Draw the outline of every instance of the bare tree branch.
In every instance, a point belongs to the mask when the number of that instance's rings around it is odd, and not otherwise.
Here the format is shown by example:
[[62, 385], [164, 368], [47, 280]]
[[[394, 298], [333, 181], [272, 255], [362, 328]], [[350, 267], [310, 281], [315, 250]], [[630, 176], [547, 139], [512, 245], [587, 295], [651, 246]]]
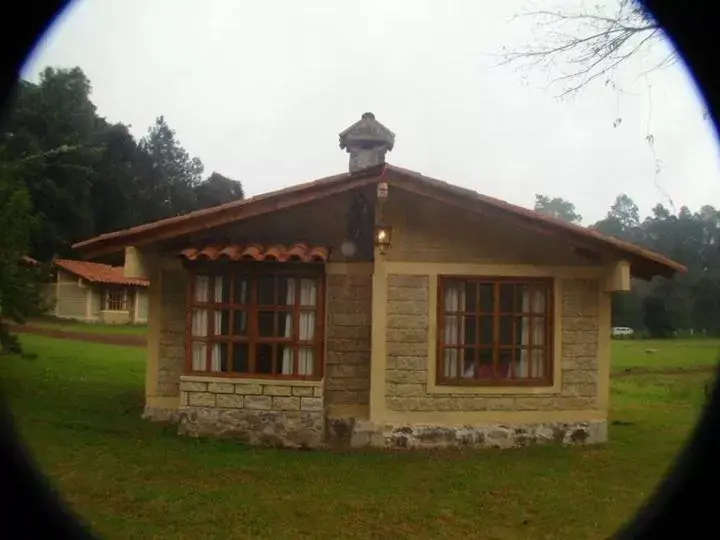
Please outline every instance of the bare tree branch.
[[[625, 62], [662, 37], [662, 30], [654, 19], [634, 0], [618, 0], [618, 7], [614, 14], [604, 12], [597, 6], [586, 11], [553, 11], [545, 9], [534, 10], [516, 15], [512, 19], [527, 18], [534, 19], [535, 29], [540, 31], [541, 35], [537, 41], [524, 49], [505, 51], [501, 56], [500, 65], [514, 64], [527, 73], [538, 68], [548, 70], [559, 68], [564, 72], [552, 78], [552, 83], [559, 83], [563, 86], [559, 93], [560, 98], [570, 96], [597, 79], [604, 77], [607, 84], [611, 81], [614, 71]], [[672, 64], [677, 58], [672, 54], [647, 71], [652, 71]]]

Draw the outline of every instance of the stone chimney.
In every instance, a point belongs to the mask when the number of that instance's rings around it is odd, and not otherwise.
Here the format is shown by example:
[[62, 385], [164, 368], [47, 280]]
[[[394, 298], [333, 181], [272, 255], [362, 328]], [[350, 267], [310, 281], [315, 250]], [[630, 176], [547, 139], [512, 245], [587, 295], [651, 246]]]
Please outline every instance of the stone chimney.
[[378, 166], [385, 163], [385, 153], [393, 149], [395, 134], [375, 119], [374, 113], [367, 112], [362, 115], [360, 120], [339, 134], [340, 149], [344, 149], [350, 154], [349, 167], [350, 174], [361, 170]]

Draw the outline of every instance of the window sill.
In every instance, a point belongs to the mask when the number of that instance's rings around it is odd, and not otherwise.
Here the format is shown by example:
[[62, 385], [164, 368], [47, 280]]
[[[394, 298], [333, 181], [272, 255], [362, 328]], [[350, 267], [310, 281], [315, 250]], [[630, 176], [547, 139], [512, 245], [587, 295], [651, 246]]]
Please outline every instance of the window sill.
[[101, 313], [120, 314], [125, 314], [129, 313], [129, 309], [123, 310], [115, 310], [103, 309], [102, 308]]
[[322, 379], [313, 380], [301, 379], [286, 379], [264, 378], [255, 378], [227, 375], [197, 375], [187, 374], [180, 377], [180, 382], [222, 382], [238, 384], [255, 384], [279, 386], [296, 386], [319, 387], [323, 384]]
[[452, 394], [483, 395], [524, 394], [541, 395], [558, 394], [561, 390], [561, 382], [557, 376], [552, 384], [545, 384], [537, 383], [533, 385], [494, 384], [482, 385], [457, 385], [439, 384], [435, 382], [427, 382], [427, 394]]

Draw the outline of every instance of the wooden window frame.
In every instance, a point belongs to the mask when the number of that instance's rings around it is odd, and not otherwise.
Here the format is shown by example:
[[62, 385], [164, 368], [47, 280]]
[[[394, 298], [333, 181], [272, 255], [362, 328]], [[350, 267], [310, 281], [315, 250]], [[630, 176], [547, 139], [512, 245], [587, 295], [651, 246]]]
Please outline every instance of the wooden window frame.
[[[324, 266], [317, 263], [306, 263], [234, 262], [230, 263], [214, 262], [185, 265], [189, 275], [186, 301], [185, 360], [185, 375], [219, 378], [234, 378], [300, 381], [317, 381], [323, 378], [325, 326], [325, 281]], [[275, 352], [278, 344], [293, 345], [294, 372], [298, 372], [299, 348], [304, 345], [299, 340], [299, 312], [310, 310], [299, 305], [299, 287], [293, 305], [259, 305], [257, 301], [257, 289], [258, 277], [277, 276], [297, 279], [298, 285], [301, 279], [313, 279], [316, 283], [315, 316], [314, 336], [311, 345], [305, 344], [313, 349], [313, 371], [311, 375], [291, 375], [250, 372], [246, 373], [232, 371], [234, 350], [232, 343], [246, 343], [248, 347], [248, 366], [252, 371], [255, 367], [255, 344], [273, 344], [273, 365], [276, 366]], [[208, 316], [208, 335], [204, 337], [192, 337], [192, 316], [194, 308], [208, 309], [209, 314], [219, 309], [229, 311], [228, 327], [233, 330], [235, 311], [245, 311], [247, 315], [247, 336], [224, 335], [220, 336], [213, 335], [214, 317]], [[207, 367], [210, 363], [212, 343], [228, 343], [228, 371], [194, 371], [192, 363], [192, 342], [207, 342]], [[293, 312], [293, 335], [290, 339], [282, 337], [262, 337], [258, 335], [257, 311]], [[217, 303], [213, 302], [214, 288], [214, 279], [210, 280], [209, 296], [211, 301], [206, 303], [194, 302], [197, 275], [220, 276], [227, 278], [229, 302]], [[249, 302], [245, 304], [234, 304], [234, 291], [236, 275], [241, 273], [249, 276], [248, 291]]]
[[[455, 275], [438, 275], [437, 295], [436, 384], [440, 386], [500, 387], [546, 387], [554, 385], [554, 319], [555, 315], [554, 290], [554, 279], [545, 277], [522, 277]], [[481, 346], [477, 342], [471, 346], [457, 346], [458, 350], [462, 351], [467, 348], [475, 349], [474, 362], [479, 363], [479, 350], [486, 348], [492, 349], [493, 371], [497, 371], [500, 349], [511, 349], [511, 365], [516, 359], [516, 353], [519, 348], [516, 344], [504, 345], [498, 343], [501, 316], [509, 316], [514, 320], [518, 317], [527, 317], [539, 316], [532, 311], [532, 303], [528, 312], [515, 312], [515, 301], [511, 312], [500, 312], [499, 291], [502, 284], [542, 286], [545, 291], [545, 342], [543, 362], [544, 377], [528, 378], [498, 377], [494, 378], [464, 378], [458, 370], [458, 377], [444, 378], [444, 350], [445, 320], [444, 291], [448, 282], [458, 282], [493, 285], [493, 301], [492, 322], [493, 342], [489, 347]], [[481, 312], [472, 312], [467, 310], [448, 313], [456, 313], [460, 316], [475, 315], [477, 336]], [[515, 321], [512, 325], [513, 343], [517, 332]], [[476, 301], [479, 301], [480, 290], [478, 286]], [[529, 349], [533, 350], [532, 333]]]
[[[120, 312], [129, 311], [130, 299], [130, 295], [126, 286], [108, 284], [101, 287], [101, 293], [102, 311], [109, 311]], [[114, 294], [119, 295], [119, 300], [116, 298], [112, 300], [107, 300]], [[114, 304], [119, 304], [120, 307], [116, 309], [110, 306]]]

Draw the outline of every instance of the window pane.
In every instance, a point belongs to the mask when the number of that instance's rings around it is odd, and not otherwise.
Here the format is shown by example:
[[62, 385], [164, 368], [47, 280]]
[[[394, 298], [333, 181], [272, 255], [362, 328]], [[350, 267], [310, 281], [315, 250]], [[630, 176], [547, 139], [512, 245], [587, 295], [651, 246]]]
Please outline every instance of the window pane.
[[300, 282], [300, 306], [315, 306], [317, 300], [316, 281], [311, 279], [301, 279]]
[[210, 370], [213, 372], [224, 372], [228, 371], [228, 345], [225, 343], [213, 343], [211, 350], [211, 365]]
[[460, 336], [459, 325], [460, 320], [459, 316], [453, 315], [446, 315], [444, 322], [444, 329], [443, 334], [444, 344], [449, 345], [458, 345]]
[[222, 335], [224, 336], [229, 335], [229, 310], [214, 310], [214, 322], [213, 333], [215, 335]]
[[191, 347], [192, 351], [192, 371], [205, 371], [206, 369], [207, 350], [205, 342], [193, 342]]
[[244, 343], [232, 343], [233, 350], [232, 371], [240, 373], [247, 373], [249, 370], [249, 357], [248, 344]]
[[299, 340], [304, 341], [313, 340], [315, 333], [315, 311], [301, 311], [299, 318]]
[[443, 376], [446, 378], [457, 378], [460, 373], [460, 349], [452, 348], [443, 348]]
[[513, 331], [513, 318], [509, 316], [499, 316], [499, 325], [498, 345], [512, 345], [513, 343], [512, 337]]
[[314, 371], [314, 352], [312, 348], [306, 347], [299, 347], [298, 370], [298, 375], [312, 375]]
[[274, 276], [260, 276], [257, 280], [257, 300], [259, 305], [270, 306], [276, 304], [275, 293], [275, 280]]
[[463, 349], [461, 354], [463, 361], [462, 376], [465, 378], [475, 378], [477, 368], [476, 355], [476, 349], [472, 348], [467, 349]]
[[213, 303], [227, 303], [229, 300], [229, 281], [227, 276], [215, 276], [214, 280], [213, 299]]
[[258, 335], [262, 337], [271, 337], [275, 336], [275, 311], [258, 311]]
[[544, 314], [546, 310], [546, 289], [541, 287], [533, 287], [530, 292], [532, 299], [532, 309], [533, 313]]
[[537, 345], [544, 346], [546, 341], [546, 319], [543, 317], [532, 317], [531, 322], [531, 326], [532, 344]]
[[500, 349], [498, 352], [498, 363], [497, 368], [495, 371], [495, 378], [507, 378], [510, 376], [512, 356], [512, 349]]
[[479, 337], [478, 344], [487, 346], [492, 345], [493, 341], [493, 316], [482, 316], [480, 320], [480, 333]]
[[247, 304], [249, 300], [248, 294], [249, 288], [249, 284], [248, 277], [243, 274], [236, 274], [235, 276], [233, 298], [233, 303], [238, 304]]
[[247, 312], [240, 310], [235, 310], [234, 314], [233, 325], [233, 335], [240, 336], [247, 336]]
[[296, 304], [296, 286], [297, 280], [293, 278], [279, 277], [278, 280], [278, 298], [277, 305], [286, 305], [291, 306]]
[[545, 376], [545, 367], [544, 363], [545, 357], [545, 350], [541, 348], [533, 348], [531, 354], [531, 362], [530, 377], [535, 378], [541, 378]]
[[294, 348], [291, 344], [286, 346], [277, 346], [277, 357], [276, 361], [281, 374], [286, 375], [290, 375], [294, 374]]
[[479, 307], [478, 302], [478, 283], [470, 281], [464, 284], [465, 290], [465, 311], [473, 313], [477, 312]]
[[256, 344], [256, 373], [263, 374], [272, 374], [273, 346], [270, 344]]
[[198, 275], [195, 277], [194, 290], [194, 302], [209, 302], [210, 276], [204, 275]]
[[278, 332], [277, 337], [281, 337], [290, 338], [293, 336], [293, 321], [292, 312], [289, 311], [285, 312], [277, 312], [276, 316], [277, 318], [277, 326]]
[[522, 379], [529, 377], [530, 371], [530, 352], [528, 348], [524, 347], [517, 350], [515, 354], [516, 356], [516, 364], [514, 367], [514, 377]]
[[444, 298], [444, 308], [445, 312], [451, 313], [465, 310], [465, 294], [464, 287], [462, 287], [462, 282], [455, 282], [451, 281], [446, 283], [445, 283], [443, 292]]
[[515, 285], [511, 283], [500, 283], [499, 302], [499, 311], [502, 313], [511, 313], [513, 310], [513, 302]]
[[480, 379], [485, 379], [485, 380], [493, 378], [493, 353], [491, 348], [482, 348], [478, 350], [479, 364], [477, 377]]
[[494, 285], [492, 284], [482, 283], [484, 284], [480, 284], [480, 303], [479, 308], [482, 313], [490, 313], [494, 312], [493, 298], [494, 296]]
[[208, 328], [208, 309], [199, 309], [195, 308], [197, 309], [193, 309], [192, 318], [192, 324], [191, 335], [198, 337], [203, 337], [207, 336]]
[[464, 345], [475, 345], [477, 342], [477, 321], [475, 316], [463, 316], [463, 327]]

